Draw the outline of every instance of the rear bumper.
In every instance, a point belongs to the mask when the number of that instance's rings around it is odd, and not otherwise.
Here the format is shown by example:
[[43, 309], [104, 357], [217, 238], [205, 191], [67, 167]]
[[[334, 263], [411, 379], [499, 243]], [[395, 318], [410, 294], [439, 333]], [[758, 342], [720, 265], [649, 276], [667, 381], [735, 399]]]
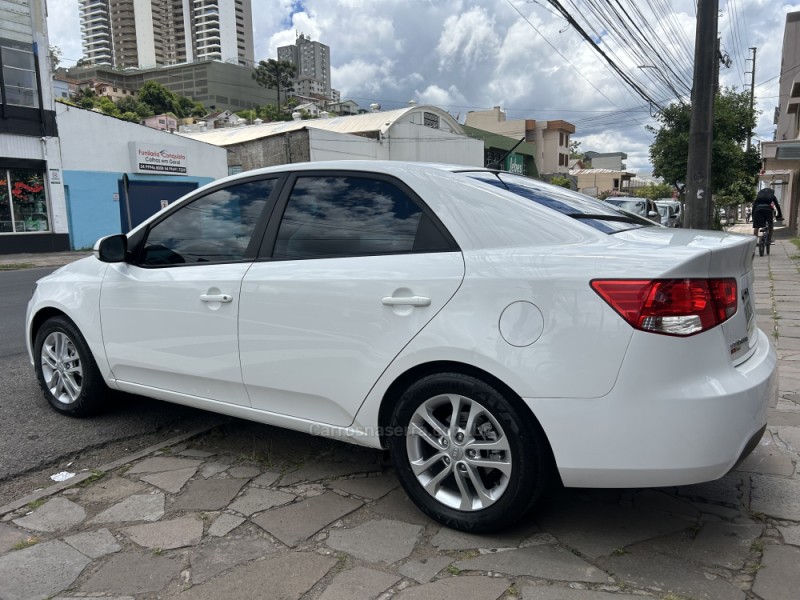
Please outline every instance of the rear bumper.
[[[777, 355], [766, 335], [759, 330], [756, 350], [746, 362], [734, 367], [727, 356], [721, 333], [712, 330], [695, 338], [690, 347], [682, 339], [635, 333], [615, 386], [605, 397], [593, 399], [524, 399], [547, 433], [563, 483], [570, 487], [649, 487], [692, 484], [717, 479], [731, 470], [758, 442], [767, 422], [767, 408], [777, 403], [778, 387]], [[652, 356], [660, 356], [657, 366], [652, 364]]]

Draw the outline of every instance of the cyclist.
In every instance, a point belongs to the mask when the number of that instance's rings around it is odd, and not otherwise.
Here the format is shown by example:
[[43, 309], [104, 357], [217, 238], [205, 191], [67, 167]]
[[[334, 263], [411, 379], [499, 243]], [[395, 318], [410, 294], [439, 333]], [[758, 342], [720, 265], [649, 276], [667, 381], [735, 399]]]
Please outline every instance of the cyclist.
[[777, 211], [777, 220], [783, 220], [781, 209], [778, 201], [772, 188], [762, 188], [758, 193], [752, 204], [752, 219], [754, 231], [754, 235], [758, 236], [758, 230], [768, 224], [769, 230], [770, 240], [772, 240], [774, 215], [773, 208]]

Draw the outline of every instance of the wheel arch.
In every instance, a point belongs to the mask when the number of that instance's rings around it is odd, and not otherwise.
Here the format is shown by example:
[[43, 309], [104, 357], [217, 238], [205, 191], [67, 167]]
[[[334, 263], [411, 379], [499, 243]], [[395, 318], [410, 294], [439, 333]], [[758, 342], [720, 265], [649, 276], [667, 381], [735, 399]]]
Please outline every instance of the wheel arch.
[[544, 442], [553, 465], [556, 466], [551, 444], [544, 429], [535, 414], [516, 392], [501, 380], [485, 370], [466, 363], [455, 361], [433, 361], [416, 365], [399, 375], [389, 386], [383, 396], [378, 414], [378, 423], [381, 434], [381, 445], [387, 448], [385, 432], [389, 431], [392, 412], [399, 398], [412, 382], [426, 376], [438, 373], [455, 373], [474, 377], [493, 387], [512, 403], [521, 415], [529, 417], [531, 426], [537, 428]]
[[77, 325], [74, 320], [69, 317], [69, 315], [62, 310], [51, 306], [46, 306], [37, 311], [31, 320], [29, 335], [29, 341], [31, 350], [35, 347], [35, 342], [38, 331], [45, 322], [51, 318], [56, 317], [62, 317], [68, 320], [77, 328]]

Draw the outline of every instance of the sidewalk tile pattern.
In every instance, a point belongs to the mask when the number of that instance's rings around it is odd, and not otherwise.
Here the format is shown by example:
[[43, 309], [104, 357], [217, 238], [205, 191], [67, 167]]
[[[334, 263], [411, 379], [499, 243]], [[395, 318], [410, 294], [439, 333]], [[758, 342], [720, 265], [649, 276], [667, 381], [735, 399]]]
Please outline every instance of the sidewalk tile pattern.
[[[56, 493], [4, 516], [0, 528], [0, 600], [44, 598], [112, 598], [116, 600], [253, 598], [414, 600], [418, 599], [627, 600], [634, 598], [728, 600], [795, 600], [800, 586], [800, 296], [800, 251], [787, 239], [778, 239], [769, 257], [754, 257], [756, 308], [760, 325], [780, 351], [780, 404], [769, 413], [768, 430], [752, 456], [719, 481], [675, 488], [640, 490], [553, 490], [531, 515], [510, 530], [483, 535], [468, 534], [441, 527], [413, 506], [379, 452], [250, 424], [244, 436], [230, 423], [179, 446], [138, 459], [95, 482]], [[253, 452], [254, 438], [267, 439], [268, 456]]]

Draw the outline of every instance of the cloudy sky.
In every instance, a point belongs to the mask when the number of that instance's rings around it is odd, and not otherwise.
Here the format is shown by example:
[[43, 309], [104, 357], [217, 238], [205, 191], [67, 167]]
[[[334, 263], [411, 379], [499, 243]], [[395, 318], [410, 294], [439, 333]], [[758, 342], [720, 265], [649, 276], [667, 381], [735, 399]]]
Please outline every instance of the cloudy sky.
[[[501, 106], [509, 119], [565, 120], [577, 125], [573, 139], [581, 142], [581, 151], [621, 151], [628, 154], [627, 169], [643, 174], [650, 172], [648, 149], [653, 136], [644, 129], [659, 106], [689, 95], [695, 32], [696, 0], [621, 0], [613, 4], [597, 0], [560, 0], [560, 4], [631, 81], [624, 81], [548, 0], [252, 0], [256, 59], [277, 58], [276, 47], [293, 43], [298, 32], [330, 46], [333, 87], [365, 108], [376, 101], [386, 109], [405, 105], [409, 100], [439, 106], [463, 121], [467, 112]], [[719, 27], [722, 53], [729, 58], [730, 67], [720, 67], [721, 84], [742, 90], [749, 86], [752, 63], [749, 48], [757, 47], [755, 79], [757, 109], [761, 111], [756, 132], [759, 139], [773, 139], [773, 110], [778, 101], [778, 79], [786, 13], [800, 10], [800, 5], [771, 0], [720, 0]], [[48, 0], [50, 41], [61, 48], [65, 66], [81, 58], [78, 0]], [[599, 11], [612, 4], [624, 15]]]

